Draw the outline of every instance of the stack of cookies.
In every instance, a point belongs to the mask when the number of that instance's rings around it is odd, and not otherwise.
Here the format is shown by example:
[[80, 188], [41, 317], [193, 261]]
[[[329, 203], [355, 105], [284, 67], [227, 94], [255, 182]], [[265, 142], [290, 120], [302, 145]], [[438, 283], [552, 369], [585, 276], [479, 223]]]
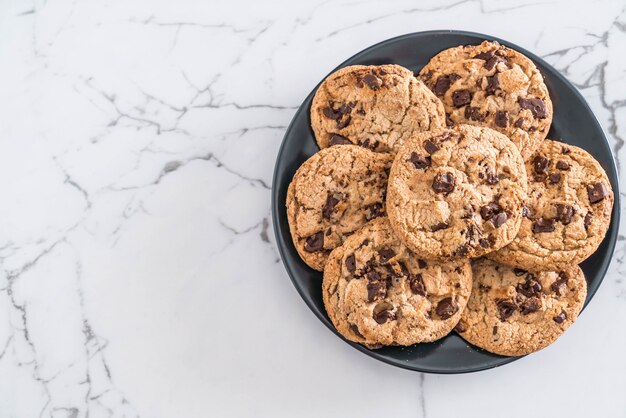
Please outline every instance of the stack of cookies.
[[373, 349], [391, 345], [408, 345], [435, 341], [454, 331], [470, 343], [491, 352], [504, 355], [524, 355], [553, 343], [576, 319], [586, 299], [586, 280], [578, 264], [595, 252], [608, 230], [614, 195], [604, 170], [590, 154], [575, 146], [546, 139], [552, 120], [552, 103], [540, 72], [529, 58], [497, 43], [484, 41], [481, 45], [450, 48], [433, 57], [417, 76], [399, 65], [349, 66], [330, 75], [317, 90], [311, 109], [311, 124], [321, 150], [299, 167], [288, 189], [287, 212], [293, 242], [304, 263], [323, 273], [323, 301], [332, 323], [345, 338]]

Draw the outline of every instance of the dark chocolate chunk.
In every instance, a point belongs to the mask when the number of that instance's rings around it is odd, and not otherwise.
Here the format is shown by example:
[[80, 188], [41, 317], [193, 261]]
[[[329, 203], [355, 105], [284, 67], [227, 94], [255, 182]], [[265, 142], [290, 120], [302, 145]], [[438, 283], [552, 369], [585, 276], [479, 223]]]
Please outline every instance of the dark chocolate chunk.
[[570, 169], [570, 164], [564, 161], [559, 161], [556, 163], [556, 167], [557, 169], [565, 171]]
[[501, 321], [503, 321], [510, 317], [514, 313], [517, 308], [516, 304], [513, 301], [505, 299], [499, 299], [496, 303], [498, 310], [499, 316]]
[[571, 221], [575, 211], [573, 207], [569, 205], [560, 204], [556, 204], [556, 219], [564, 225], [568, 225]]
[[305, 242], [304, 249], [308, 252], [315, 252], [319, 251], [323, 249], [324, 239], [324, 235], [322, 230], [308, 237]]
[[378, 90], [382, 85], [382, 80], [373, 74], [372, 73], [368, 73], [363, 77], [363, 81], [370, 89], [374, 90]]
[[390, 320], [396, 320], [395, 315], [392, 311], [394, 306], [389, 303], [383, 302], [376, 305], [373, 310], [373, 319], [379, 324], [383, 324]]
[[563, 311], [552, 319], [558, 324], [562, 324], [566, 319], [566, 313]]
[[385, 298], [387, 291], [387, 280], [378, 280], [376, 281], [369, 281], [367, 284], [368, 298], [368, 302], [372, 302], [379, 298]]
[[488, 220], [492, 219], [495, 215], [503, 211], [500, 205], [496, 202], [492, 202], [480, 208], [480, 212], [481, 216], [484, 220]]
[[438, 96], [443, 96], [450, 87], [453, 82], [461, 77], [454, 73], [453, 74], [442, 76], [438, 78], [433, 89], [434, 93]]
[[426, 157], [421, 156], [414, 152], [412, 152], [408, 161], [410, 161], [414, 165], [416, 169], [423, 169], [427, 168], [431, 166], [431, 158], [430, 156]]
[[493, 76], [488, 76], [486, 77], [487, 83], [485, 91], [487, 95], [493, 95], [500, 86], [498, 78], [498, 74], [497, 73]]
[[466, 256], [469, 252], [469, 247], [467, 244], [463, 244], [454, 251], [454, 255], [457, 256], [462, 257]]
[[436, 193], [449, 193], [453, 191], [455, 186], [455, 179], [452, 173], [439, 173], [435, 176], [433, 181], [432, 186]]
[[442, 222], [431, 226], [431, 232], [435, 232], [441, 230], [449, 228], [449, 225], [445, 223]]
[[588, 185], [587, 190], [590, 203], [596, 203], [601, 201], [609, 195], [609, 191], [603, 183], [600, 182], [593, 185]]
[[524, 275], [528, 272], [526, 270], [518, 268], [513, 268], [513, 271], [515, 275], [519, 277], [520, 276]]
[[454, 91], [452, 94], [452, 98], [454, 106], [457, 107], [465, 106], [471, 102], [471, 93], [469, 90], [465, 89], [461, 89], [461, 90]]
[[336, 193], [332, 194], [329, 193], [325, 204], [323, 208], [322, 213], [323, 218], [328, 219], [330, 219], [335, 210], [336, 205], [340, 202], [340, 194]]
[[365, 339], [365, 338], [360, 332], [355, 324], [351, 324], [350, 326], [350, 330], [361, 339]]
[[532, 98], [528, 99], [519, 97], [518, 102], [521, 108], [530, 110], [534, 118], [543, 119], [547, 117], [547, 110], [545, 104], [543, 100], [538, 98]]
[[537, 156], [533, 159], [533, 163], [534, 171], [538, 174], [546, 174], [549, 164], [549, 160], [546, 158], [542, 156]]
[[564, 272], [560, 272], [557, 280], [550, 286], [551, 290], [555, 292], [558, 296], [562, 296], [564, 293], [564, 287], [566, 287], [568, 279], [565, 273]]
[[532, 297], [523, 302], [523, 303], [520, 308], [522, 315], [527, 315], [534, 312], [538, 311], [541, 307], [541, 303], [538, 297]]
[[419, 274], [411, 275], [408, 278], [411, 291], [415, 294], [423, 296], [426, 296], [426, 292], [425, 287], [423, 280], [422, 275], [418, 273]]
[[333, 134], [329, 142], [330, 147], [331, 146], [352, 144], [352, 143], [349, 139], [344, 136], [337, 134]]
[[536, 280], [535, 276], [529, 273], [525, 282], [517, 284], [516, 289], [517, 292], [527, 297], [534, 297], [539, 296], [542, 290], [542, 286], [540, 282]]
[[395, 256], [395, 251], [390, 248], [384, 248], [378, 251], [381, 261], [381, 263], [385, 263]]
[[507, 59], [499, 55], [497, 55], [495, 51], [488, 51], [477, 54], [474, 58], [485, 60], [484, 67], [488, 70], [493, 69], [498, 62], [507, 62]]
[[336, 125], [338, 129], [342, 129], [349, 125], [351, 121], [351, 117], [349, 116], [348, 116], [341, 119], [337, 119], [336, 124]]
[[479, 107], [467, 106], [466, 106], [464, 114], [466, 119], [469, 119], [475, 121], [484, 121], [486, 117], [486, 115], [481, 113]]
[[427, 263], [423, 260], [422, 259], [418, 259], [417, 261], [418, 263], [418, 267], [421, 269], [423, 269], [427, 267]]
[[323, 108], [322, 111], [325, 117], [326, 117], [333, 120], [338, 120], [343, 115], [338, 110], [334, 110], [332, 107], [328, 106]]
[[489, 248], [491, 245], [489, 241], [486, 239], [483, 238], [479, 239], [479, 245], [483, 248]]
[[508, 113], [507, 111], [497, 110], [495, 118], [495, 122], [496, 126], [504, 128], [508, 127], [509, 121]]
[[534, 222], [533, 227], [532, 229], [534, 233], [542, 233], [553, 232], [555, 229], [555, 223], [554, 219], [545, 218], [541, 218]]
[[376, 218], [384, 215], [384, 211], [383, 204], [378, 202], [370, 205], [366, 207], [367, 212], [366, 212], [365, 216], [367, 221], [369, 221]]
[[559, 173], [553, 173], [549, 175], [549, 180], [551, 184], [556, 184], [560, 182], [561, 180], [561, 174]]
[[459, 321], [455, 327], [454, 326], [454, 331], [456, 331], [458, 333], [462, 333], [466, 331], [466, 327], [465, 326], [462, 322], [463, 321]]
[[439, 302], [436, 308], [436, 312], [439, 317], [444, 320], [449, 318], [453, 316], [459, 309], [458, 305], [455, 303], [451, 297], [446, 297]]
[[430, 140], [426, 140], [423, 144], [424, 148], [428, 154], [432, 154], [431, 155], [440, 149], [435, 143]]
[[585, 229], [589, 229], [588, 228], [591, 224], [592, 216], [593, 216], [591, 212], [587, 212], [586, 216], [585, 214], [584, 223]]
[[501, 226], [507, 221], [508, 217], [507, 213], [503, 212], [501, 212], [492, 217], [491, 220], [495, 228], [499, 228]]
[[518, 128], [522, 128], [523, 124], [525, 120], [524, 118], [518, 118], [514, 123], [514, 127]]
[[356, 269], [356, 264], [355, 255], [353, 254], [346, 258], [345, 263], [347, 269], [350, 273], [354, 273]]

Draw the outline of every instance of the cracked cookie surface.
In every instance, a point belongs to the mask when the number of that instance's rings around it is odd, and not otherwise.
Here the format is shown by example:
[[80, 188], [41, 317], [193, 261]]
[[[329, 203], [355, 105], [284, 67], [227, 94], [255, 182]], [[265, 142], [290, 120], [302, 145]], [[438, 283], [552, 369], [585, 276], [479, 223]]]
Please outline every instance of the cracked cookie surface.
[[522, 210], [527, 185], [526, 172], [521, 155], [513, 143], [503, 135], [489, 128], [466, 125], [459, 125], [452, 127], [418, 134], [408, 140], [398, 153], [393, 164], [388, 185], [387, 212], [393, 228], [406, 245], [424, 259], [440, 259], [450, 257], [471, 258], [480, 256], [496, 250], [511, 242], [516, 235], [522, 220]]
[[343, 243], [346, 237], [374, 218], [384, 215], [385, 211], [384, 204], [389, 170], [393, 158], [390, 154], [376, 153], [355, 145], [342, 145], [321, 150], [303, 163], [294, 176], [287, 193], [287, 217], [294, 244], [301, 258], [311, 267], [319, 271], [323, 270], [327, 257], [332, 250]]
[[343, 245], [332, 251], [325, 269], [322, 290], [325, 308], [336, 329], [347, 339], [374, 348], [389, 345], [411, 345], [417, 343], [434, 341], [448, 334], [458, 321], [470, 295], [471, 285], [471, 266], [468, 260], [447, 261], [440, 263], [421, 260], [405, 246], [401, 242], [392, 230], [387, 218], [383, 217], [372, 221], [346, 239]]
[[571, 264], [579, 264], [595, 252], [609, 229], [614, 196], [606, 174], [598, 162], [587, 152], [577, 147], [546, 139], [537, 152], [526, 164], [528, 176], [528, 197], [525, 203], [525, 214], [518, 235], [510, 244], [496, 252], [489, 254], [488, 257], [501, 263], [527, 269], [558, 269]]
[[445, 112], [442, 104], [433, 93], [406, 68], [392, 64], [375, 66], [351, 66], [340, 69], [328, 76], [320, 86], [314, 97], [310, 111], [311, 123], [318, 145], [323, 148], [338, 144], [356, 144], [377, 152], [394, 152], [400, 146], [404, 139], [415, 133], [445, 126]]
[[552, 120], [553, 110], [548, 91], [541, 74], [532, 61], [520, 53], [495, 42], [484, 41], [482, 44], [474, 46], [461, 46], [445, 50], [433, 57], [421, 71], [419, 77], [442, 101], [450, 123], [458, 124], [463, 123], [487, 126], [502, 132], [518, 146], [524, 159], [529, 158], [547, 135]]
[[527, 271], [508, 267], [486, 259], [473, 262], [473, 283], [471, 296], [458, 324], [455, 329], [460, 336], [470, 343], [496, 354], [514, 356], [524, 355], [544, 348], [554, 342], [576, 319], [582, 308], [586, 298], [587, 286], [582, 270], [574, 264], [560, 271]]

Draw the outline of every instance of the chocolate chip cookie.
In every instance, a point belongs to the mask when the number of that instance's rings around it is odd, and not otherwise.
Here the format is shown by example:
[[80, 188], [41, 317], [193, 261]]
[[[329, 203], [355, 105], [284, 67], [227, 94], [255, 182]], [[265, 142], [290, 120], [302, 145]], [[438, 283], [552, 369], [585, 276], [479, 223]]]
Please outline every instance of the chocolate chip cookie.
[[287, 198], [287, 215], [293, 242], [301, 258], [311, 267], [317, 270], [323, 270], [327, 257], [332, 250], [343, 243], [346, 237], [372, 219], [384, 215], [385, 211], [384, 205], [388, 175], [393, 157], [388, 154], [375, 153], [361, 147], [352, 145], [343, 145], [322, 150], [311, 157], [298, 169], [288, 189]]
[[526, 355], [544, 348], [555, 341], [575, 321], [583, 306], [586, 297], [587, 285], [582, 270], [573, 264], [559, 271], [529, 271], [507, 267], [486, 259], [481, 259], [473, 263], [473, 284], [470, 299], [455, 330], [468, 342], [493, 353], [512, 356]]
[[522, 219], [523, 200], [526, 196], [527, 179], [523, 160], [516, 146], [502, 134], [488, 128], [466, 125], [455, 126], [418, 134], [408, 140], [397, 154], [392, 167], [388, 186], [387, 211], [393, 228], [403, 242], [420, 257], [427, 259], [440, 259], [448, 257], [472, 258], [481, 256], [504, 246], [513, 240], [517, 233]]
[[487, 256], [501, 263], [521, 268], [557, 270], [572, 264], [578, 264], [595, 252], [602, 241], [609, 227], [614, 197], [606, 174], [598, 162], [587, 152], [577, 147], [546, 139], [535, 155], [526, 164], [529, 184], [523, 219], [518, 236], [507, 246]]
[[345, 243], [331, 253], [325, 269], [322, 290], [324, 303], [329, 316], [336, 329], [347, 339], [374, 348], [390, 345], [409, 345], [437, 340], [448, 334], [459, 320], [469, 297], [471, 289], [471, 268], [468, 260], [459, 260], [440, 263], [421, 260], [397, 238], [385, 216], [372, 221], [346, 239]]
[[321, 84], [313, 100], [311, 108], [311, 124], [320, 148], [324, 148], [338, 144], [356, 144], [378, 152], [394, 152], [404, 139], [415, 133], [445, 126], [445, 114], [443, 106], [433, 93], [407, 69], [397, 65], [363, 66], [358, 65], [343, 68], [333, 73]]
[[419, 76], [438, 97], [443, 101], [449, 122], [455, 124], [464, 123], [487, 126], [502, 132], [518, 146], [524, 159], [529, 158], [547, 135], [552, 120], [553, 110], [547, 87], [544, 83], [543, 77], [532, 61], [520, 53], [495, 42], [484, 41], [481, 45], [473, 46], [461, 46], [445, 50], [434, 57], [422, 70]]

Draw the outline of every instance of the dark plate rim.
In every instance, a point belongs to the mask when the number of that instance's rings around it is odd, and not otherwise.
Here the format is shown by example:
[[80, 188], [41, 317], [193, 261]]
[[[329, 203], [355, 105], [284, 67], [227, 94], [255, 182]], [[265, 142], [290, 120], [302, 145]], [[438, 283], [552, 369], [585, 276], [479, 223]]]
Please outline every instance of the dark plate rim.
[[[436, 374], [463, 374], [493, 369], [520, 359], [526, 356], [509, 357], [501, 356], [501, 360], [496, 364], [486, 366], [472, 367], [460, 370], [448, 370], [434, 369], [395, 362], [382, 355], [359, 344], [351, 342], [342, 337], [314, 306], [308, 301], [285, 260], [285, 249], [278, 243], [281, 242], [277, 206], [283, 203], [278, 201], [278, 194], [275, 187], [278, 175], [278, 163], [281, 159], [284, 150], [286, 139], [289, 135], [297, 118], [300, 113], [310, 111], [302, 105], [313, 97], [323, 79], [315, 87], [303, 101], [294, 114], [290, 123], [286, 130], [278, 152], [272, 178], [271, 205], [273, 226], [277, 247], [283, 264], [296, 290], [308, 307], [322, 323], [343, 341], [368, 356], [393, 366], [408, 370]], [[570, 81], [551, 65], [535, 54], [515, 44], [497, 37], [476, 32], [456, 30], [429, 30], [409, 33], [384, 40], [366, 48], [345, 60], [331, 71], [328, 75], [343, 67], [349, 62], [354, 60], [374, 49], [382, 47], [387, 44], [418, 36], [458, 35], [479, 38], [485, 40], [496, 41], [520, 52], [541, 65], [553, 69], [556, 77], [570, 88], [580, 100], [601, 133], [609, 152], [612, 172], [618, 173], [616, 162], [605, 131], [584, 97], [580, 92]], [[603, 239], [608, 241], [607, 253], [602, 264], [598, 270], [598, 284], [588, 295], [583, 310], [585, 309], [601, 285], [610, 265], [615, 248], [619, 229], [621, 206], [619, 183], [619, 174], [611, 179], [614, 190], [614, 201], [611, 222], [614, 226], [611, 232]]]

